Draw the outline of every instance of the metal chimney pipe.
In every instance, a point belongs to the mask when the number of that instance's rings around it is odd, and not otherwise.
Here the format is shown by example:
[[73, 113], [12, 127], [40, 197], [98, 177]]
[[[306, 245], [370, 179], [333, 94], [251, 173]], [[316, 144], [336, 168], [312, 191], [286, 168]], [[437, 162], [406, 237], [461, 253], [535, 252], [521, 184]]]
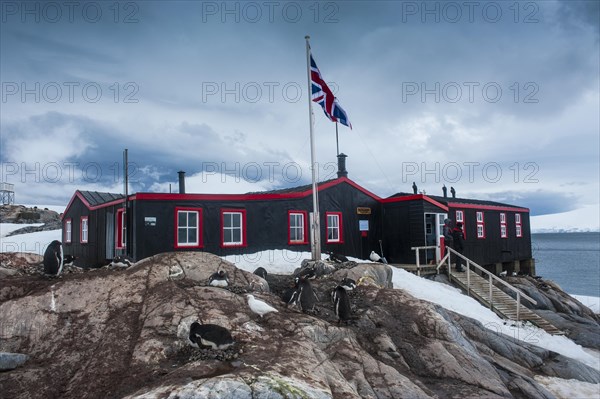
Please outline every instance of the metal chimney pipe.
[[347, 177], [348, 173], [346, 169], [346, 161], [347, 155], [341, 153], [337, 156], [338, 160], [338, 170], [337, 174], [338, 178], [343, 177]]
[[185, 194], [185, 173], [184, 171], [180, 171], [178, 172], [179, 184], [179, 193], [181, 194]]

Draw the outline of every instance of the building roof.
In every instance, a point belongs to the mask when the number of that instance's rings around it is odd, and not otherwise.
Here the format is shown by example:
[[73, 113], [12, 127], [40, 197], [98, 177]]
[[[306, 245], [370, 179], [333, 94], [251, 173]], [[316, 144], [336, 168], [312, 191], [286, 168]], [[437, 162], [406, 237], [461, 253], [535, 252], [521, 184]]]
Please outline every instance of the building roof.
[[[459, 198], [447, 197], [432, 195], [423, 195], [435, 201], [443, 204], [447, 206], [452, 206], [456, 208], [458, 204], [475, 207], [513, 208], [516, 210], [529, 210], [520, 206], [486, 200], [481, 200], [466, 198]], [[402, 192], [393, 195], [387, 198], [397, 198], [413, 196], [416, 194], [410, 193], [402, 193]]]
[[93, 207], [117, 200], [123, 199], [125, 195], [121, 194], [117, 194], [104, 192], [90, 191], [78, 191], [83, 197], [88, 204]]
[[[266, 191], [254, 192], [250, 192], [246, 194], [278, 194], [299, 193], [303, 193], [307, 191], [312, 189], [312, 184], [305, 185], [294, 187]], [[322, 182], [318, 182], [318, 187], [320, 187], [338, 179], [331, 179]]]

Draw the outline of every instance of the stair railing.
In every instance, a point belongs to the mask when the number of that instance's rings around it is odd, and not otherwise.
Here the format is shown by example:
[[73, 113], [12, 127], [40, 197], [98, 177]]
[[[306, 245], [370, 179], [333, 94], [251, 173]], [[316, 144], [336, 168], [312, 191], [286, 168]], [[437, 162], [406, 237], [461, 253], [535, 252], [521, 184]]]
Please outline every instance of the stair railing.
[[470, 279], [470, 272], [471, 266], [473, 266], [484, 274], [488, 274], [489, 288], [489, 305], [490, 309], [493, 309], [493, 281], [496, 281], [504, 285], [516, 294], [517, 302], [517, 321], [520, 321], [520, 308], [521, 298], [525, 298], [532, 304], [537, 305], [537, 301], [524, 293], [520, 290], [507, 283], [473, 261], [449, 247], [446, 247], [447, 253], [438, 264], [436, 268], [437, 274], [440, 274], [440, 269], [446, 262], [449, 279], [452, 279], [452, 271], [450, 255], [452, 253], [466, 261], [467, 289], [467, 293], [470, 297], [471, 286]]
[[417, 276], [420, 276], [421, 265], [420, 264], [420, 251], [422, 250], [435, 249], [439, 248], [439, 246], [433, 246], [432, 246], [410, 247], [412, 248], [410, 249], [415, 251], [416, 258], [417, 272]]

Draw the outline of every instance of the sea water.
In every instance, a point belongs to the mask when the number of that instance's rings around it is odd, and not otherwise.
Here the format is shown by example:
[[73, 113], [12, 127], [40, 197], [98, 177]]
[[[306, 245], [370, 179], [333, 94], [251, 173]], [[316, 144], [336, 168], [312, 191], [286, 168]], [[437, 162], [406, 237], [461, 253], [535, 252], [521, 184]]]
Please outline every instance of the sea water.
[[536, 274], [556, 283], [565, 291], [570, 294], [600, 297], [600, 232], [592, 233], [554, 233], [532, 234], [532, 254], [535, 259], [536, 269]]

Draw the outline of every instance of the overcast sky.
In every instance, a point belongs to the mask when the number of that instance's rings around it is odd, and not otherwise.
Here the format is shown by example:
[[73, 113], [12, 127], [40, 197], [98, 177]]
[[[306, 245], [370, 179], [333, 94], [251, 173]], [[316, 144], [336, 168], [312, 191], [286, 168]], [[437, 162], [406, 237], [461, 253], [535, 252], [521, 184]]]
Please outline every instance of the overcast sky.
[[[310, 157], [305, 36], [310, 35], [314, 59], [349, 117], [354, 129], [339, 125], [339, 150], [348, 155], [347, 168], [351, 179], [382, 197], [411, 190], [412, 181], [428, 194], [442, 195], [441, 185], [454, 186], [459, 197], [488, 199], [530, 207], [533, 215], [558, 213], [598, 204], [600, 160], [599, 14], [598, 1], [480, 2], [363, 1], [229, 2], [174, 1], [90, 2], [28, 2], [2, 1], [0, 39], [2, 180], [15, 185], [17, 203], [66, 204], [76, 189], [122, 192], [122, 149], [129, 148], [131, 191], [177, 191], [177, 170], [187, 171], [187, 192], [240, 193], [310, 184]], [[335, 177], [336, 147], [335, 126], [314, 103], [316, 148], [321, 180]]]

